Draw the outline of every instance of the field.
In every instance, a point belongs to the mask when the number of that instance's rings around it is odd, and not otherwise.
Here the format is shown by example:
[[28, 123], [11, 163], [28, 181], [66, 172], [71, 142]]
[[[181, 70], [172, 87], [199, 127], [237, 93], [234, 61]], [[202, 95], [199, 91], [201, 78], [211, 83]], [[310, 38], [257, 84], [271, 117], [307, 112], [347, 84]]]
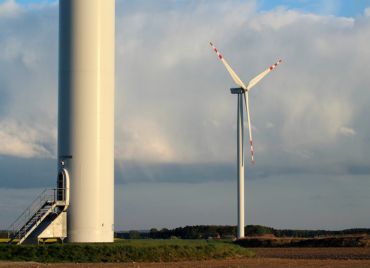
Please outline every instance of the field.
[[238, 240], [236, 243], [244, 247], [250, 248], [271, 247], [298, 247], [296, 248], [305, 247], [366, 247], [370, 246], [370, 236], [366, 234], [358, 235], [343, 235], [308, 238], [286, 237], [276, 237], [272, 235], [260, 236], [252, 237], [248, 237]]
[[254, 256], [253, 252], [247, 249], [234, 244], [230, 241], [185, 240], [176, 239], [166, 240], [156, 240], [147, 239], [143, 240], [120, 240], [110, 244], [69, 244], [34, 245], [23, 245], [19, 246], [13, 245], [0, 245], [0, 260], [9, 261], [32, 261], [44, 263], [69, 262], [89, 263], [112, 262], [161, 262], [201, 260], [250, 257]]
[[177, 239], [155, 240], [151, 239], [125, 240], [118, 239], [114, 244], [54, 244], [42, 246], [31, 245], [19, 246], [0, 245], [0, 268], [10, 267], [21, 268], [25, 267], [82, 268], [88, 267], [95, 268], [101, 267], [116, 268], [140, 267], [157, 268], [167, 267], [182, 268], [210, 267], [221, 268], [228, 267], [271, 268], [300, 267], [304, 268], [323, 267], [356, 267], [361, 268], [370, 267], [370, 247], [365, 246], [339, 247], [298, 247], [261, 247], [247, 249], [234, 244], [230, 241], [203, 240], [187, 240]]
[[0, 262], [0, 268], [11, 267], [20, 268], [29, 267], [34, 268], [38, 267], [67, 268], [96, 268], [100, 267], [115, 268], [146, 268], [193, 268], [200, 267], [204, 268], [209, 267], [220, 268], [224, 268], [228, 267], [233, 268], [241, 267], [256, 268], [285, 268], [289, 267], [312, 268], [316, 267], [337, 268], [351, 267], [352, 268], [361, 268], [370, 267], [370, 249], [366, 248], [355, 248], [357, 247], [345, 248], [256, 248], [255, 249], [257, 256], [254, 258], [235, 258], [219, 260], [201, 260], [195, 261], [163, 262], [156, 263], [150, 262], [142, 262], [138, 263], [134, 262], [126, 263], [104, 263], [104, 265], [99, 263], [79, 264], [74, 263], [50, 264], [11, 262]]

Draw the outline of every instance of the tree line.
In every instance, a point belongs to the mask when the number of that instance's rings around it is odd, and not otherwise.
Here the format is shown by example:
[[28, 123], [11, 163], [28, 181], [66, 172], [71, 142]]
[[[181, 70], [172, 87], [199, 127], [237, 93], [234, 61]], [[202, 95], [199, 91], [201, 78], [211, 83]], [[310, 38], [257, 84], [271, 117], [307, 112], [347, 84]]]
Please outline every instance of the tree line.
[[[115, 232], [115, 237], [129, 239], [168, 239], [172, 238], [189, 239], [227, 238], [232, 238], [236, 237], [236, 226], [203, 225], [198, 225], [194, 226], [188, 226], [171, 229], [164, 228], [160, 229], [153, 228], [146, 231], [139, 231], [135, 230]], [[324, 230], [305, 230], [283, 229], [275, 229], [275, 228], [258, 225], [247, 225], [245, 228], [245, 234], [249, 236], [272, 235], [278, 237], [291, 237], [308, 238], [343, 235], [366, 234], [370, 235], [370, 229], [366, 228], [355, 228], [336, 231]], [[0, 238], [7, 238], [9, 233], [5, 230], [0, 230]]]
[[[116, 232], [115, 235], [117, 238], [134, 239], [143, 239], [147, 238], [156, 239], [168, 239], [172, 238], [189, 239], [198, 239], [221, 238], [232, 238], [236, 237], [236, 226], [201, 225], [197, 225], [195, 226], [188, 226], [171, 229], [164, 228], [159, 230], [155, 228], [153, 228], [148, 231], [141, 231], [133, 230], [126, 232]], [[328, 236], [348, 235], [359, 234], [370, 234], [370, 229], [364, 228], [347, 229], [338, 231], [322, 230], [305, 230], [283, 229], [275, 229], [275, 228], [258, 225], [247, 225], [245, 228], [245, 234], [248, 236], [272, 235], [278, 237], [291, 237], [310, 238]]]

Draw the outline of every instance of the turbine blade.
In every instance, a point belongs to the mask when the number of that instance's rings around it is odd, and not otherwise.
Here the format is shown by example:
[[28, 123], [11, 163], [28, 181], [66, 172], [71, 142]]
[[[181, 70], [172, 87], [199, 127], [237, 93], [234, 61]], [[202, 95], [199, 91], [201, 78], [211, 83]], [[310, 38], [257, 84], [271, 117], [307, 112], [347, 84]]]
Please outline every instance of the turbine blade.
[[250, 81], [247, 86], [247, 90], [249, 90], [254, 86], [261, 80], [270, 72], [276, 68], [282, 61], [281, 59], [276, 62], [276, 63], [272, 65], [264, 71], [255, 77], [251, 80]]
[[250, 116], [249, 101], [248, 91], [245, 91], [243, 95], [244, 96], [244, 100], [246, 109], [248, 123], [249, 135], [249, 140], [251, 155], [251, 161], [253, 165], [255, 163], [254, 158], [254, 150], [252, 136], [251, 120]]
[[213, 44], [211, 41], [210, 44], [213, 49], [217, 55], [218, 57], [224, 65], [232, 78], [236, 84], [245, 90], [247, 90], [247, 88], [243, 82], [234, 71], [221, 54]]

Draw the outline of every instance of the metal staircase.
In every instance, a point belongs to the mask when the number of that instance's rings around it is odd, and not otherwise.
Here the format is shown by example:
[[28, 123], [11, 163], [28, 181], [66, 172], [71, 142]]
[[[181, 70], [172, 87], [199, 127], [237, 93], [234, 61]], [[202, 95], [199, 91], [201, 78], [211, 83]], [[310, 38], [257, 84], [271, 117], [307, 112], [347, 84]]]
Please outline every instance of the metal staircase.
[[65, 196], [66, 189], [62, 188], [57, 188], [55, 189], [45, 189], [32, 203], [11, 225], [8, 229], [9, 244], [15, 243], [18, 244], [22, 244], [32, 233], [36, 231], [38, 227], [44, 225], [45, 229], [59, 214], [63, 212], [66, 205]]

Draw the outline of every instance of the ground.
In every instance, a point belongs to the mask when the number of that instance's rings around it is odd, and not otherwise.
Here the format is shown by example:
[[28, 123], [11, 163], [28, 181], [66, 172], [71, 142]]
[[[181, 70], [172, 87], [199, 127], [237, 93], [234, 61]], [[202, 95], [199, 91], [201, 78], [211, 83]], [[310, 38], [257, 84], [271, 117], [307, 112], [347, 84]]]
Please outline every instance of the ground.
[[58, 268], [66, 267], [77, 268], [96, 268], [100, 267], [115, 268], [142, 268], [146, 267], [151, 268], [194, 268], [198, 267], [205, 268], [212, 267], [216, 268], [237, 267], [260, 268], [285, 268], [290, 267], [311, 268], [315, 267], [336, 268], [350, 267], [353, 268], [361, 268], [370, 267], [370, 248], [358, 248], [352, 247], [350, 248], [257, 248], [253, 249], [257, 254], [257, 258], [249, 258], [225, 260], [195, 261], [187, 262], [153, 263], [132, 263], [114, 264], [110, 263], [88, 264], [42, 264], [29, 262], [25, 263], [17, 262], [0, 262], [0, 268], [10, 267], [19, 268], [29, 267], [32, 268], [41, 268], [45, 267]]

